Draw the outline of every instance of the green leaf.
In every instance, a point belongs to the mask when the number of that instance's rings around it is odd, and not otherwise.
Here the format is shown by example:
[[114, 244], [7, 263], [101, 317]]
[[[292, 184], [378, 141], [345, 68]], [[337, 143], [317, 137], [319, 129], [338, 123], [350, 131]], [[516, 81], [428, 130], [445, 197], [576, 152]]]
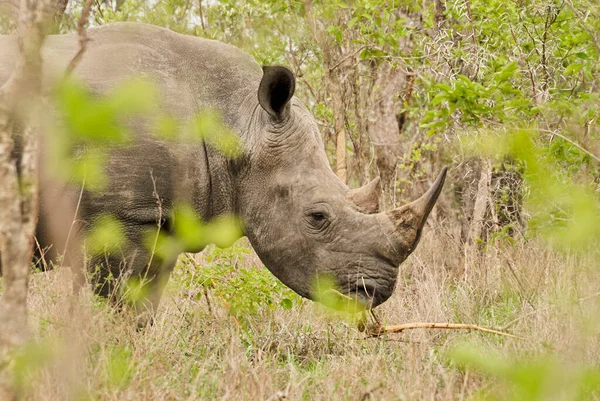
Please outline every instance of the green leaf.
[[444, 82], [440, 82], [435, 85], [434, 88], [440, 89], [446, 92], [452, 92], [453, 90], [453, 89], [449, 84]]
[[501, 82], [505, 81], [514, 76], [519, 69], [518, 65], [517, 63], [513, 61], [505, 66], [503, 69], [495, 74], [495, 79], [497, 82]]
[[96, 255], [104, 253], [118, 252], [121, 247], [125, 244], [125, 230], [122, 223], [115, 218], [109, 215], [103, 215], [95, 221], [92, 228], [87, 235], [86, 240], [86, 244], [91, 254]]
[[123, 82], [112, 90], [109, 96], [109, 100], [112, 111], [121, 115], [132, 115], [144, 113], [150, 113], [156, 109], [158, 102], [158, 96], [156, 88], [150, 81], [142, 79], [134, 79]]
[[293, 303], [290, 299], [286, 298], [285, 298], [280, 301], [280, 303], [281, 307], [286, 310], [291, 310], [293, 307]]
[[388, 54], [378, 49], [366, 48], [361, 51], [360, 56], [361, 60], [376, 58], [386, 56], [384, 55]]
[[580, 71], [582, 69], [583, 65], [578, 63], [574, 63], [570, 64], [565, 68], [564, 73], [566, 75], [577, 75]]

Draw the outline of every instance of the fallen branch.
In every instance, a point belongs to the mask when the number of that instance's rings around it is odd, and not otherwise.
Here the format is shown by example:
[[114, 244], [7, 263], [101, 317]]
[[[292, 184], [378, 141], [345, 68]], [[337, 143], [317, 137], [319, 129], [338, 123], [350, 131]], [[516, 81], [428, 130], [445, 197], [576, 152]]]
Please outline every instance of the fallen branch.
[[[487, 328], [473, 324], [451, 323], [439, 323], [419, 322], [385, 326], [380, 323], [378, 318], [372, 309], [368, 309], [375, 323], [366, 328], [366, 335], [373, 337], [377, 337], [387, 333], [399, 333], [405, 330], [422, 328], [427, 329], [433, 329], [474, 330], [514, 338], [522, 339], [522, 337], [501, 331]], [[363, 332], [368, 318], [364, 310], [358, 322], [359, 331]], [[354, 299], [333, 289], [329, 289], [324, 293], [332, 293], [340, 298], [354, 301]]]
[[518, 336], [508, 333], [483, 327], [477, 325], [469, 324], [443, 323], [435, 323], [418, 322], [414, 323], [408, 323], [397, 325], [384, 326], [382, 325], [373, 325], [367, 329], [367, 335], [374, 337], [380, 336], [386, 333], [399, 333], [409, 329], [427, 328], [430, 329], [456, 329], [474, 330], [515, 338], [523, 338]]

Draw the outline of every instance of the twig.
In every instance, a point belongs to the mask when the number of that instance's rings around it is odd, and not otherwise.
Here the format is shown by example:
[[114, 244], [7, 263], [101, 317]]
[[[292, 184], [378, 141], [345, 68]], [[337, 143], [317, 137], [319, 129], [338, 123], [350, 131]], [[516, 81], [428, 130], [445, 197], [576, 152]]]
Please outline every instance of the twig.
[[199, 0], [198, 2], [199, 14], [202, 29], [204, 33], [205, 36], [206, 34], [206, 26], [205, 26], [203, 10], [202, 4], [202, 0]]
[[205, 287], [203, 287], [203, 290], [207, 305], [208, 309], [210, 315], [213, 316], [212, 306], [211, 305], [207, 288]]
[[549, 5], [546, 9], [546, 17], [544, 25], [544, 30], [542, 38], [542, 54], [541, 63], [543, 68], [544, 74], [544, 81], [542, 84], [542, 90], [544, 93], [548, 90], [550, 75], [548, 71], [547, 62], [547, 53], [548, 33], [551, 27], [556, 21], [564, 5], [564, 1], [556, 10], [556, 12], [551, 17], [551, 13], [555, 10]]
[[[505, 252], [503, 252], [509, 270], [515, 279], [519, 288], [520, 288], [521, 294], [524, 298], [526, 302], [530, 305], [532, 309], [536, 309], [532, 302], [531, 301], [526, 295], [526, 291], [525, 287], [516, 272], [516, 270], [510, 260], [508, 256]], [[528, 284], [529, 289], [530, 287], [529, 282], [525, 279], [525, 280]]]
[[352, 297], [345, 295], [334, 289], [329, 289], [324, 292], [325, 294], [330, 293], [345, 299], [349, 301], [355, 301]]
[[600, 163], [600, 158], [584, 148], [584, 147], [580, 145], [574, 141], [563, 135], [557, 132], [549, 130], [541, 129], [539, 130], [550, 135], [551, 136], [557, 136], [570, 143], [577, 148], [591, 157], [599, 163]]
[[47, 263], [45, 259], [45, 256], [48, 251], [51, 248], [52, 244], [51, 246], [44, 249], [43, 250], [40, 244], [39, 245], [38, 239], [34, 236], [33, 238], [35, 242], [35, 246], [38, 250], [40, 253], [40, 258], [39, 262], [41, 262], [43, 266], [44, 271], [48, 271], [48, 268]]
[[[81, 187], [78, 200], [74, 214], [73, 219], [66, 238], [65, 245], [63, 252], [63, 255], [66, 255], [70, 239], [74, 225], [77, 223], [77, 216], [78, 216], [81, 203], [84, 190], [85, 186], [85, 176], [84, 176]], [[63, 262], [64, 264], [64, 260], [63, 258]], [[62, 262], [61, 265], [62, 267]]]
[[86, 0], [85, 4], [77, 24], [78, 28], [79, 45], [79, 49], [75, 56], [72, 59], [67, 67], [65, 75], [68, 77], [78, 64], [86, 50], [89, 39], [87, 36], [86, 27], [87, 22], [94, 0]]
[[369, 47], [370, 46], [364, 45], [363, 45], [354, 52], [350, 54], [343, 58], [334, 65], [328, 69], [330, 70], [328, 71], [332, 71], [338, 67], [346, 61], [351, 58], [355, 56], [363, 50]]
[[150, 268], [156, 251], [161, 230], [162, 230], [163, 217], [162, 200], [159, 195], [157, 190], [155, 177], [153, 175], [153, 171], [154, 170], [150, 169], [150, 174], [151, 180], [153, 184], [153, 190], [152, 194], [156, 201], [158, 214], [157, 223], [157, 229], [152, 248], [150, 255], [150, 258], [147, 264], [146, 275]]
[[467, 385], [469, 378], [469, 370], [468, 367], [465, 371], [464, 377], [461, 389], [460, 395], [460, 399], [461, 401], [464, 400], [465, 390], [466, 392]]
[[469, 0], [465, 0], [468, 18], [471, 25], [472, 31], [472, 39], [474, 48], [475, 66], [476, 69], [473, 75], [473, 80], [477, 80], [477, 78], [479, 71], [479, 64], [478, 45], [478, 41], [476, 33], [475, 24], [472, 16], [471, 9], [471, 5]]
[[513, 29], [512, 24], [509, 23], [509, 27], [513, 38], [519, 50], [521, 62], [522, 60], [527, 66], [528, 71], [530, 79], [532, 85], [533, 99], [536, 105], [538, 104], [538, 97], [536, 84], [532, 70], [528, 60], [524, 54]]
[[239, 331], [242, 331], [241, 326], [237, 318], [232, 314], [230, 305], [229, 304], [218, 292], [217, 295], [217, 296], [221, 301], [225, 307], [230, 317], [234, 322], [236, 326]]
[[597, 292], [597, 293], [583, 297], [579, 298], [579, 301], [582, 302], [592, 299], [596, 297], [600, 296], [600, 292]]
[[453, 329], [458, 330], [462, 329], [469, 330], [474, 330], [515, 338], [523, 338], [518, 336], [508, 333], [483, 327], [477, 325], [469, 324], [443, 323], [415, 322], [417, 323], [407, 323], [398, 325], [382, 326], [382, 325], [371, 327], [367, 331], [368, 336], [377, 337], [387, 333], [399, 333], [405, 330], [422, 328], [435, 329]]
[[501, 328], [501, 331], [505, 331], [519, 321], [528, 317], [536, 313], [540, 312], [540, 310], [538, 309], [531, 311], [512, 320]]

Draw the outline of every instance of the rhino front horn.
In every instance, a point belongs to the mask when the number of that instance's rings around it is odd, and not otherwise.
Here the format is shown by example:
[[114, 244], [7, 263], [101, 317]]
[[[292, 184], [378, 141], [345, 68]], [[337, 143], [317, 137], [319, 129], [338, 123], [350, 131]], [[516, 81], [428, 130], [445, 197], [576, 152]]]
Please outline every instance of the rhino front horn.
[[440, 173], [433, 184], [426, 193], [416, 200], [399, 208], [389, 211], [386, 213], [389, 218], [396, 229], [396, 231], [402, 239], [403, 245], [406, 246], [409, 253], [415, 248], [420, 238], [423, 227], [441, 192], [446, 178], [447, 168], [445, 167]]

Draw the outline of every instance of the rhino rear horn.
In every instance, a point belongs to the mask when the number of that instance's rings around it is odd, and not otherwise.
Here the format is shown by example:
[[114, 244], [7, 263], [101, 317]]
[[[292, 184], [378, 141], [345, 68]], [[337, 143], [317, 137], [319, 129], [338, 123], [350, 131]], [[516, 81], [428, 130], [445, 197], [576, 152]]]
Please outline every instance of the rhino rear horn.
[[293, 95], [295, 90], [295, 78], [290, 70], [281, 66], [263, 66], [263, 76], [258, 91], [258, 101], [262, 108], [273, 117], [279, 120], [285, 119], [289, 113], [289, 102]]
[[346, 197], [351, 202], [355, 205], [360, 212], [367, 214], [377, 213], [379, 210], [379, 198], [381, 190], [380, 179], [381, 178], [377, 177], [365, 185], [359, 188], [349, 190]]

